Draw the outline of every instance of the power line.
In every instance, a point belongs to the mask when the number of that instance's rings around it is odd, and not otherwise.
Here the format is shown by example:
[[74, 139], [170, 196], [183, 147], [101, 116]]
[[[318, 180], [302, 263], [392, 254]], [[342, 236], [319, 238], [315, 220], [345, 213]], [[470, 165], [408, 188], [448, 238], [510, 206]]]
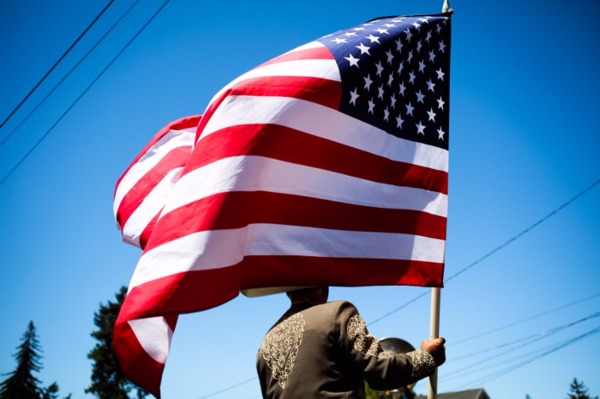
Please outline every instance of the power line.
[[[445, 284], [467, 271], [506, 247], [515, 241], [531, 231], [540, 225], [590, 191], [600, 183], [600, 179], [598, 179], [564, 203], [522, 231], [476, 260], [453, 275], [444, 280], [444, 285]], [[392, 310], [370, 323], [370, 325], [380, 321], [385, 318], [404, 308], [408, 305], [425, 296], [429, 292], [425, 292], [408, 301], [408, 302]]]
[[[548, 347], [544, 352], [537, 351], [533, 356], [515, 365], [510, 365], [496, 372], [489, 374], [467, 384], [463, 384], [463, 386], [471, 386], [480, 385], [491, 381], [540, 359], [577, 342], [583, 339], [598, 333], [600, 333], [600, 326], [585, 333], [553, 346]], [[511, 359], [514, 361], [521, 358]]]
[[568, 328], [572, 327], [589, 320], [600, 317], [600, 312], [596, 312], [590, 315], [572, 322], [556, 327], [555, 328], [522, 338], [506, 343], [472, 353], [458, 358], [454, 358], [453, 361], [455, 361], [483, 353], [489, 353], [495, 350], [520, 343], [522, 344], [513, 347], [502, 352], [476, 362], [444, 375], [447, 377], [451, 376], [480, 365], [491, 360], [498, 359], [498, 357], [515, 351], [516, 350], [530, 345], [541, 340], [549, 337]]
[[505, 247], [509, 245], [543, 223], [562, 210], [579, 198], [591, 190], [597, 185], [600, 184], [600, 178], [583, 190], [536, 222], [494, 249], [446, 279], [445, 284], [488, 258]]
[[542, 313], [537, 314], [506, 325], [489, 330], [485, 332], [474, 335], [452, 343], [453, 346], [466, 342], [470, 340], [494, 333], [510, 327], [513, 327], [517, 325], [554, 312], [567, 308], [586, 301], [594, 298], [600, 296], [600, 291], [598, 293], [576, 301], [553, 309]]
[[33, 93], [66, 56], [83, 37], [112, 4], [115, 0], [110, 0], [108, 4], [104, 8], [70, 46], [37, 83], [19, 103], [10, 113], [4, 120], [0, 125], [1, 129], [5, 124], [16, 112]]
[[104, 40], [114, 29], [130, 12], [139, 2], [141, 0], [136, 0], [125, 12], [106, 32], [86, 53], [65, 75], [25, 117], [0, 143], [0, 147], [4, 145], [13, 135], [39, 108], [62, 84], [81, 64]]
[[240, 386], [253, 381], [257, 379], [257, 377], [253, 377], [253, 378], [240, 382], [220, 390], [204, 396], [203, 396], [198, 399], [203, 399], [207, 398], [212, 397]]
[[57, 120], [40, 138], [33, 146], [17, 163], [0, 182], [0, 186], [10, 177], [39, 145], [53, 130], [71, 110], [104, 74], [112, 65], [132, 43], [145, 29], [164, 8], [168, 4], [170, 0], [165, 0], [163, 4], [160, 7], [151, 17], [136, 33], [118, 53], [73, 102]]
[[407, 302], [402, 305], [383, 315], [369, 323], [369, 327], [370, 326], [390, 316], [400, 310], [415, 302], [419, 299], [429, 294], [428, 290], [423, 292]]

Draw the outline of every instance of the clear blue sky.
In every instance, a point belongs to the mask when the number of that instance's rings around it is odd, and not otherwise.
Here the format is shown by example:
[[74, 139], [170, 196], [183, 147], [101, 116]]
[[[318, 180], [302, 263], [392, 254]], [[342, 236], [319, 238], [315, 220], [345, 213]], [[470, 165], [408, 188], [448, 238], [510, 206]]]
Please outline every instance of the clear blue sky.
[[[600, 333], [579, 338], [600, 327], [600, 243], [600, 184], [546, 220], [547, 216], [600, 178], [599, 92], [600, 4], [596, 1], [453, 1], [449, 219], [446, 278], [468, 269], [448, 282], [442, 293], [441, 334], [448, 339], [448, 362], [440, 369], [439, 392], [484, 387], [492, 398], [564, 398], [574, 377], [584, 381], [592, 395], [600, 395]], [[158, 8], [163, 0], [146, 0], [137, 6], [23, 125], [14, 130], [133, 2], [118, 0], [0, 131], [0, 140], [12, 135], [0, 148], [0, 188], [0, 374], [14, 370], [13, 354], [30, 319], [36, 324], [44, 356], [40, 378], [46, 386], [56, 380], [63, 396], [71, 392], [74, 399], [90, 397], [83, 392], [90, 382], [91, 362], [85, 357], [93, 345], [93, 313], [129, 281], [140, 251], [122, 243], [112, 215], [112, 198], [115, 181], [151, 136], [169, 120], [201, 112], [220, 87], [257, 64], [323, 35], [380, 16], [433, 13], [441, 10], [442, 0], [354, 1], [344, 0], [284, 2], [256, 1], [203, 2], [188, 0], [172, 0], [60, 121], [59, 119]], [[180, 317], [162, 386], [164, 398], [260, 398], [253, 361], [263, 333], [288, 306], [284, 295], [253, 299], [239, 297], [219, 308]], [[0, 116], [3, 120], [108, 2], [106, 0], [65, 1], [2, 0], [0, 4]], [[331, 299], [347, 298], [357, 305], [375, 336], [399, 336], [417, 345], [429, 333], [429, 295], [403, 306], [428, 289], [407, 287], [332, 288]], [[470, 268], [471, 264], [513, 238], [518, 238]], [[46, 133], [45, 139], [7, 176]], [[415, 391], [425, 393], [428, 385], [421, 381]], [[520, 237], [521, 232], [543, 219], [541, 223]]]

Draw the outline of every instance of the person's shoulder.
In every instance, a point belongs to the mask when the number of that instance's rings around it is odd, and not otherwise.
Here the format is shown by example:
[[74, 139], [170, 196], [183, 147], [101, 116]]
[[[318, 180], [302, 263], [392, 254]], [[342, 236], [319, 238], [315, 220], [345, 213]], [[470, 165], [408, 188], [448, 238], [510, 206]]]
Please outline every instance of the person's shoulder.
[[335, 307], [340, 307], [347, 306], [354, 307], [354, 304], [349, 301], [345, 300], [335, 300], [328, 302], [325, 304]]
[[327, 302], [327, 303], [323, 305], [326, 306], [330, 311], [334, 313], [338, 313], [341, 311], [348, 311], [348, 310], [357, 312], [357, 310], [354, 304], [349, 301], [345, 300], [335, 300], [333, 301]]

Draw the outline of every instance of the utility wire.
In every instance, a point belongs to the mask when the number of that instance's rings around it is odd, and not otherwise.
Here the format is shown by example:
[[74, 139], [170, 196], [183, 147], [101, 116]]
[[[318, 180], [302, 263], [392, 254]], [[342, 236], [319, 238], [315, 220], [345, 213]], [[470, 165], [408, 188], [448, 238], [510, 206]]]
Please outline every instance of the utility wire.
[[198, 399], [203, 399], [215, 396], [222, 393], [238, 387], [245, 384], [253, 381], [257, 379], [257, 377], [253, 377], [253, 378], [243, 381], [220, 390], [201, 397]]
[[600, 296], [600, 291], [598, 293], [568, 304], [555, 308], [551, 310], [528, 317], [501, 327], [498, 327], [476, 335], [468, 337], [458, 341], [452, 343], [452, 346], [460, 344], [471, 340], [477, 338], [497, 332], [507, 328], [516, 326], [517, 325], [554, 312], [560, 310], [567, 308], [586, 301], [594, 298]]
[[478, 380], [462, 385], [465, 386], [471, 386], [480, 385], [491, 381], [540, 359], [577, 342], [583, 339], [598, 333], [600, 333], [600, 327], [591, 330], [574, 338], [568, 340], [551, 347], [540, 353], [539, 351], [535, 353], [535, 355], [517, 364], [508, 366], [498, 371], [482, 377]]
[[428, 290], [423, 292], [407, 302], [400, 306], [374, 320], [368, 324], [370, 326], [390, 316], [400, 310], [415, 302], [419, 299], [429, 294]]
[[478, 351], [452, 360], [455, 361], [483, 353], [489, 353], [492, 351], [516, 344], [517, 342], [522, 344], [515, 346], [500, 353], [491, 356], [454, 371], [445, 374], [445, 376], [451, 376], [477, 366], [488, 361], [496, 359], [500, 356], [513, 352], [516, 350], [532, 344], [538, 341], [549, 337], [566, 329], [595, 318], [600, 317], [600, 312], [596, 312], [590, 315], [572, 322], [553, 328], [553, 329], [519, 339], [490, 348]]
[[[528, 233], [540, 225], [590, 191], [600, 183], [600, 179], [598, 179], [554, 210], [552, 211], [536, 222], [508, 240], [498, 246], [481, 257], [457, 272], [453, 275], [444, 280], [444, 285], [445, 284], [472, 268]], [[419, 299], [427, 295], [429, 292], [424, 292], [400, 306], [392, 310], [370, 323], [369, 325], [374, 324], [402, 309]]]
[[0, 125], [1, 129], [5, 124], [16, 112], [33, 93], [66, 56], [91, 28], [112, 4], [115, 0], [110, 0], [104, 8], [70, 46], [54, 64], [46, 73], [29, 92], [11, 112], [4, 120]]
[[36, 112], [39, 108], [57, 89], [81, 64], [104, 40], [114, 29], [130, 12], [139, 2], [141, 0], [136, 0], [126, 11], [106, 32], [87, 52], [67, 73], [26, 116], [0, 143], [0, 147], [4, 145], [7, 140], [27, 121], [32, 114]]
[[452, 280], [496, 253], [531, 231], [571, 204], [579, 198], [591, 190], [597, 185], [600, 184], [600, 178], [583, 190], [554, 210], [530, 226], [508, 240], [472, 263], [446, 279], [445, 282], [446, 283]]
[[104, 74], [122, 54], [156, 17], [164, 8], [169, 2], [171, 0], [165, 0], [163, 4], [160, 7], [151, 17], [136, 33], [127, 43], [108, 64], [74, 101], [57, 120], [40, 138], [34, 145], [17, 163], [0, 182], [0, 187], [10, 177], [39, 145], [53, 130], [71, 110]]

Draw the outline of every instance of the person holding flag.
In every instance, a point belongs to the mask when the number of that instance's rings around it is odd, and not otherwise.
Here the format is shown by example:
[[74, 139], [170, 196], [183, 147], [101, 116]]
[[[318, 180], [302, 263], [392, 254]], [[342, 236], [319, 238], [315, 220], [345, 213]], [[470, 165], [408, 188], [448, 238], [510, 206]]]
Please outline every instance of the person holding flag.
[[384, 351], [377, 338], [369, 334], [365, 323], [355, 306], [347, 301], [328, 301], [328, 287], [310, 287], [286, 292], [292, 305], [267, 333], [257, 354], [257, 368], [262, 394], [264, 399], [309, 398], [334, 398], [357, 399], [365, 397], [365, 380], [373, 390], [390, 390], [400, 388], [432, 374], [445, 360], [444, 338], [425, 339], [419, 349], [406, 353], [392, 353]]

